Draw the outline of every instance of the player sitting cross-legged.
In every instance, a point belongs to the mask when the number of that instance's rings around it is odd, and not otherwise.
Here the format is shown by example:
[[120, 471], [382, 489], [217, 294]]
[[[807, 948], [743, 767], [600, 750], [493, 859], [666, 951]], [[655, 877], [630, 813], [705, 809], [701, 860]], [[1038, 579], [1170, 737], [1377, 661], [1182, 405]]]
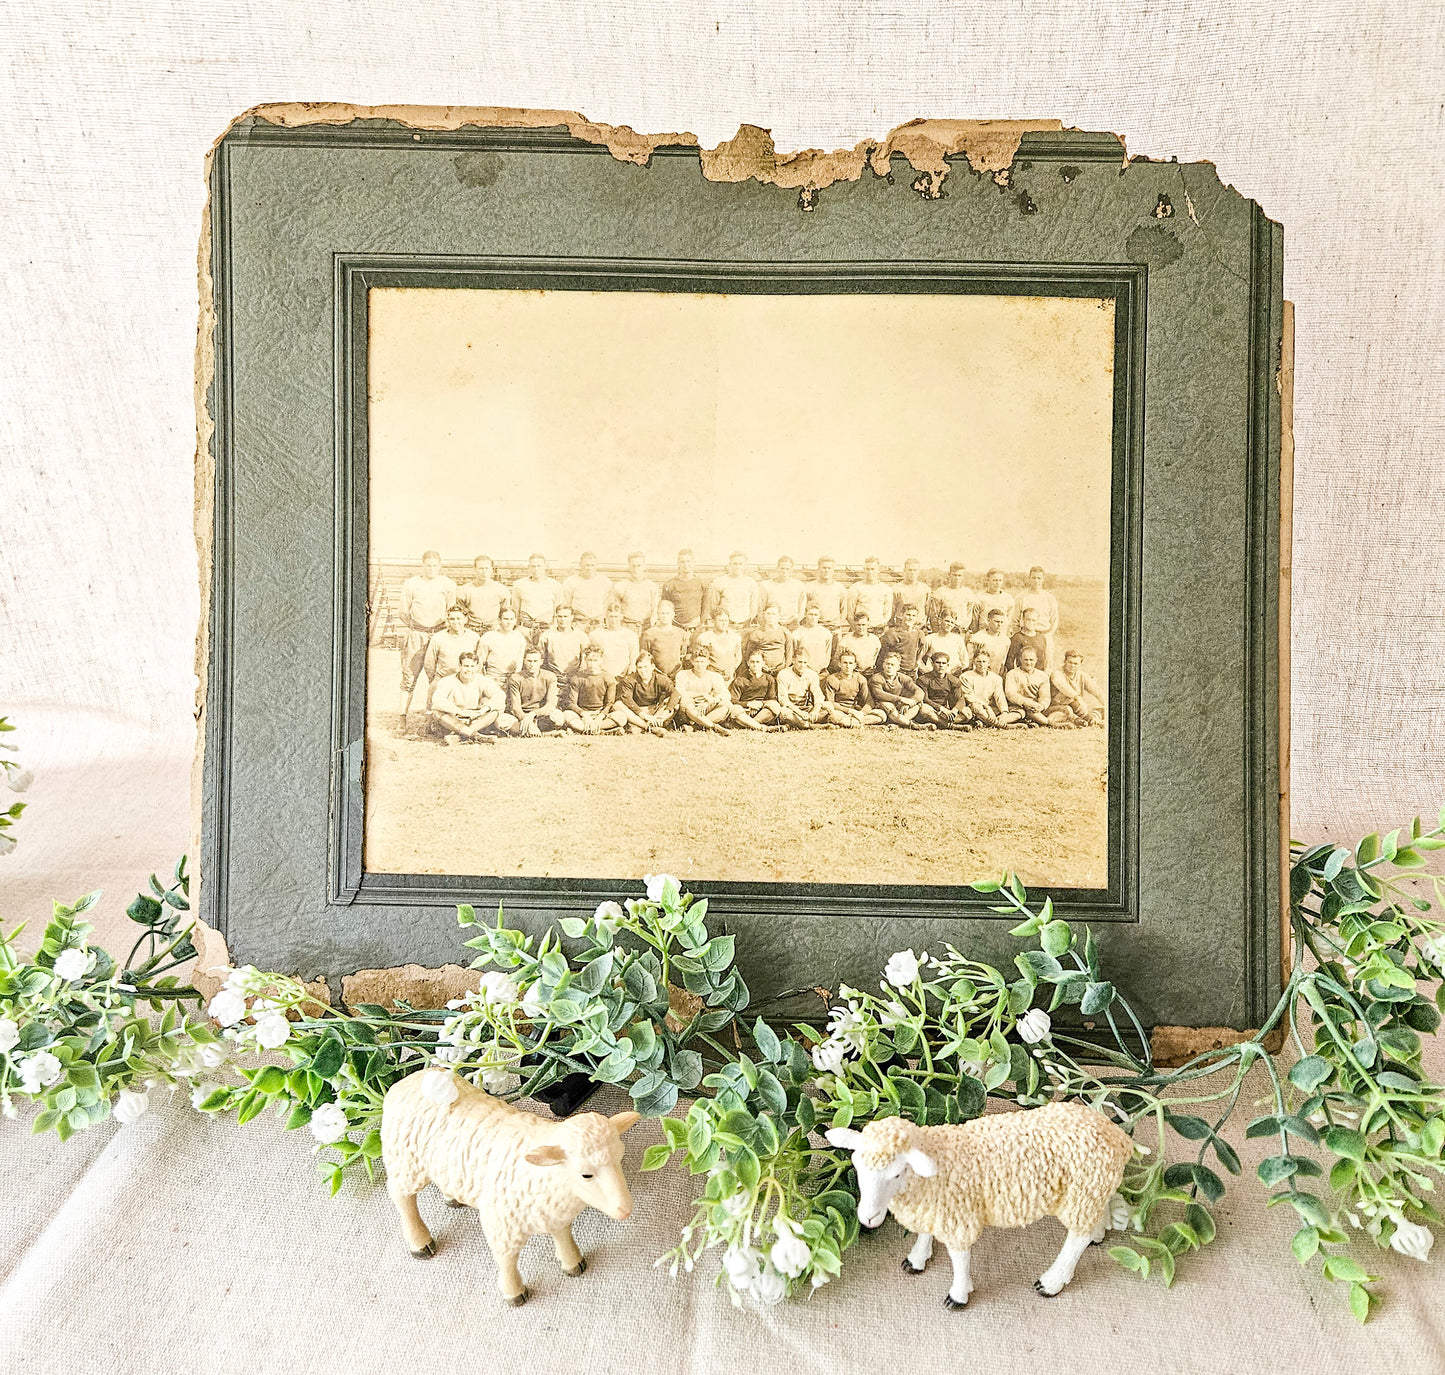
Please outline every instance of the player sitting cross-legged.
[[822, 677], [821, 682], [829, 721], [836, 725], [849, 728], [886, 724], [886, 714], [872, 703], [867, 680], [858, 670], [857, 661], [851, 650], [843, 649], [839, 656], [839, 670]]
[[1004, 679], [1005, 695], [1010, 706], [1021, 712], [1025, 725], [1037, 727], [1067, 727], [1071, 724], [1064, 713], [1053, 713], [1048, 673], [1037, 667], [1037, 655], [1031, 646], [1026, 646], [1021, 652], [1017, 666], [1006, 673]]
[[558, 677], [543, 667], [543, 653], [538, 648], [528, 648], [523, 657], [522, 667], [510, 676], [507, 683], [507, 709], [514, 722], [512, 733], [519, 736], [536, 737], [544, 730], [559, 731], [566, 725], [560, 705]]
[[1052, 674], [1050, 680], [1052, 706], [1056, 711], [1063, 712], [1074, 724], [1082, 726], [1103, 726], [1105, 719], [1105, 706], [1103, 694], [1098, 684], [1083, 668], [1083, 655], [1079, 650], [1069, 649], [1064, 655], [1062, 668]]
[[1022, 713], [1010, 707], [1005, 695], [1002, 678], [993, 670], [989, 650], [981, 646], [975, 650], [969, 668], [959, 676], [964, 696], [976, 724], [986, 727], [1013, 729], [1021, 727], [1023, 723]]
[[779, 724], [796, 729], [810, 730], [828, 723], [829, 714], [818, 673], [809, 666], [805, 651], [799, 646], [795, 646], [791, 663], [780, 671], [776, 678]]
[[940, 729], [967, 730], [972, 728], [972, 714], [963, 696], [962, 687], [946, 652], [941, 650], [933, 655], [931, 668], [917, 676], [917, 684], [924, 694], [924, 700], [919, 710], [918, 719], [935, 725]]
[[615, 711], [616, 681], [602, 671], [602, 649], [594, 644], [590, 644], [583, 650], [582, 667], [568, 679], [564, 701], [564, 721], [571, 730], [580, 734], [592, 735], [621, 732], [623, 723]]
[[446, 745], [487, 742], [492, 734], [509, 730], [515, 722], [505, 711], [505, 698], [501, 687], [493, 680], [480, 673], [477, 655], [467, 651], [460, 656], [457, 672], [441, 680], [433, 693], [429, 721], [429, 732], [442, 738]]
[[730, 686], [732, 705], [728, 720], [747, 729], [762, 731], [782, 729], [776, 725], [778, 709], [774, 676], [767, 671], [761, 649], [753, 649], [733, 677]]
[[674, 681], [676, 704], [675, 724], [684, 731], [698, 730], [723, 735], [729, 734], [723, 724], [731, 713], [732, 703], [726, 680], [713, 668], [709, 651], [703, 647], [696, 647]]
[[622, 676], [618, 681], [614, 711], [626, 724], [626, 731], [632, 734], [649, 733], [660, 737], [675, 715], [675, 693], [673, 679], [658, 670], [651, 652], [643, 648], [637, 655], [632, 671]]
[[913, 729], [936, 730], [936, 723], [919, 721], [918, 714], [925, 697], [914, 678], [901, 672], [901, 657], [897, 651], [882, 653], [880, 670], [869, 678], [870, 696], [875, 707], [880, 710], [890, 725]]

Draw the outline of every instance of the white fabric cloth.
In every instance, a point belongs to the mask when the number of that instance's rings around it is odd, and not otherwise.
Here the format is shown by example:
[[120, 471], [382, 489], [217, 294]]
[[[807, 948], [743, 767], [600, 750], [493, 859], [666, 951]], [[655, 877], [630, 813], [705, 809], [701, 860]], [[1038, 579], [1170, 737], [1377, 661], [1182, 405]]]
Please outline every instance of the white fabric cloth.
[[[24, 758], [37, 772], [16, 853], [0, 860], [0, 916], [43, 920], [50, 899], [106, 886], [101, 938], [121, 939], [125, 901], [187, 845], [197, 598], [192, 520], [192, 377], [203, 154], [231, 117], [260, 101], [328, 99], [554, 107], [646, 131], [689, 129], [712, 146], [747, 120], [773, 129], [779, 149], [850, 146], [916, 116], [1058, 116], [1066, 125], [1123, 132], [1134, 155], [1204, 159], [1286, 225], [1286, 291], [1297, 313], [1293, 795], [1296, 835], [1346, 837], [1438, 805], [1445, 747], [1445, 469], [1437, 452], [1445, 424], [1445, 219], [1438, 213], [1445, 11], [1426, 0], [1267, 5], [1209, 0], [1146, 8], [1073, 0], [968, 8], [916, 0], [711, 6], [677, 0], [610, 6], [492, 3], [59, 0], [0, 8], [0, 103], [10, 114], [0, 146], [0, 253], [8, 266], [0, 319], [0, 709], [21, 721]], [[688, 1213], [676, 1174], [635, 1175], [649, 1125], [628, 1144], [639, 1209], [626, 1227], [587, 1214], [578, 1233], [592, 1263], [584, 1280], [563, 1280], [538, 1244], [522, 1265], [538, 1296], [520, 1313], [500, 1307], [474, 1218], [423, 1203], [443, 1248], [426, 1266], [407, 1258], [383, 1190], [325, 1200], [301, 1140], [263, 1119], [242, 1128], [199, 1120], [180, 1104], [58, 1144], [0, 1122], [0, 1365], [35, 1372], [459, 1369], [730, 1371], [954, 1368], [961, 1358], [991, 1370], [1417, 1370], [1441, 1365], [1439, 1267], [1371, 1257], [1391, 1286], [1388, 1307], [1363, 1331], [1287, 1252], [1290, 1219], [1243, 1184], [1225, 1207], [1220, 1239], [1170, 1293], [1135, 1282], [1091, 1252], [1067, 1295], [1044, 1307], [1028, 1286], [1056, 1250], [1057, 1229], [986, 1237], [975, 1266], [979, 1287], [966, 1315], [941, 1309], [944, 1269], [910, 1281], [898, 1273], [904, 1238], [891, 1223], [850, 1261], [847, 1277], [804, 1303], [738, 1315], [711, 1290], [710, 1274], [671, 1282], [650, 1267]]]

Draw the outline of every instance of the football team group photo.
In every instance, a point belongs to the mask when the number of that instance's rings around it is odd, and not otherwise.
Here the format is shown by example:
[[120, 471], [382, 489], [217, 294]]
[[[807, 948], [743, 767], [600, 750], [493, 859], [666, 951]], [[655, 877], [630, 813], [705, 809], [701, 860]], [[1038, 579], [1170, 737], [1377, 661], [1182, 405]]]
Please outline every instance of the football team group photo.
[[961, 886], [1009, 864], [1030, 886], [1099, 889], [1108, 883], [1111, 708], [1115, 318], [1112, 299], [951, 294], [729, 294], [641, 290], [380, 287], [369, 289], [366, 423], [368, 557], [363, 866], [368, 873], [615, 880], [663, 870], [706, 892], [709, 881]]

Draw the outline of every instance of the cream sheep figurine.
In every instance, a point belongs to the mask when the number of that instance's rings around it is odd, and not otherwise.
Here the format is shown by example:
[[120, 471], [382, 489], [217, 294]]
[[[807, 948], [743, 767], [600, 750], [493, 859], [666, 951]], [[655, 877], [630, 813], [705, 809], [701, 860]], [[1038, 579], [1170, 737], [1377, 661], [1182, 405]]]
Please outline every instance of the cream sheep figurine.
[[383, 1102], [381, 1139], [388, 1191], [401, 1217], [404, 1238], [415, 1257], [432, 1256], [436, 1244], [418, 1212], [416, 1194], [433, 1182], [449, 1205], [475, 1207], [498, 1268], [498, 1284], [503, 1297], [516, 1306], [529, 1297], [518, 1273], [518, 1255], [530, 1235], [550, 1234], [565, 1275], [580, 1276], [587, 1267], [570, 1230], [572, 1222], [588, 1205], [621, 1222], [630, 1217], [634, 1203], [620, 1164], [625, 1150], [620, 1136], [639, 1120], [638, 1112], [580, 1114], [558, 1123], [512, 1107], [444, 1070], [421, 1070], [391, 1086]]
[[869, 1123], [862, 1131], [836, 1127], [825, 1132], [829, 1143], [851, 1151], [859, 1185], [858, 1219], [866, 1228], [879, 1227], [889, 1210], [905, 1228], [918, 1235], [901, 1268], [908, 1274], [921, 1274], [931, 1257], [935, 1236], [948, 1248], [955, 1274], [944, 1307], [963, 1308], [972, 1289], [969, 1274], [970, 1249], [985, 1226], [1020, 1228], [1048, 1215], [1058, 1217], [1069, 1231], [1058, 1257], [1034, 1285], [1039, 1293], [1052, 1298], [1072, 1279], [1079, 1256], [1113, 1222], [1111, 1205], [1134, 1147], [1130, 1137], [1100, 1113], [1076, 1103], [1055, 1103], [1037, 1109], [988, 1115], [963, 1124], [920, 1127], [895, 1116]]

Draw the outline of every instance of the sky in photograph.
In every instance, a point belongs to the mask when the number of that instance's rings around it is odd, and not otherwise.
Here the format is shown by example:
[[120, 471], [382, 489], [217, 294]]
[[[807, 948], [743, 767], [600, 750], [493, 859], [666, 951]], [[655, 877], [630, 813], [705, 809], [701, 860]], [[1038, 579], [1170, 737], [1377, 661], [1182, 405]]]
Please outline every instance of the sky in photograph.
[[370, 292], [370, 525], [373, 556], [411, 558], [434, 546], [450, 561], [484, 553], [515, 563], [539, 549], [566, 572], [585, 548], [616, 564], [635, 548], [663, 567], [688, 545], [702, 564], [722, 563], [735, 548], [767, 567], [783, 552], [808, 565], [825, 552], [850, 565], [873, 553], [893, 566], [914, 555], [928, 568], [961, 558], [969, 568], [1046, 566], [1052, 573], [1108, 577], [1114, 314], [1110, 300], [972, 295], [747, 295], [405, 288]]

